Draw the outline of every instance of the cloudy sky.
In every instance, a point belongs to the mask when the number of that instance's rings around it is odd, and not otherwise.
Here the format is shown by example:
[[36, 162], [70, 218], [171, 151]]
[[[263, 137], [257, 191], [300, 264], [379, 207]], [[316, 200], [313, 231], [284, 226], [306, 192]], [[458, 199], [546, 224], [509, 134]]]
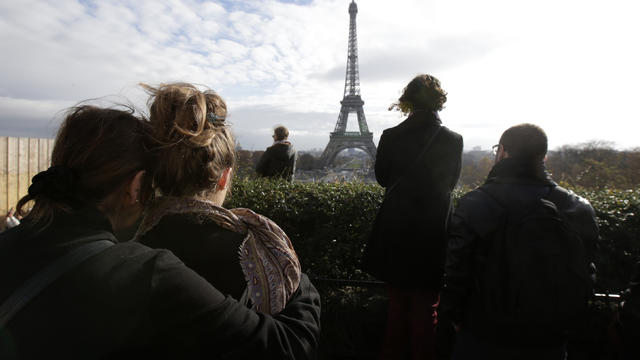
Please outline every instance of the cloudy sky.
[[[288, 126], [298, 150], [324, 148], [337, 119], [344, 87], [349, 17], [347, 10], [350, 0], [227, 0], [223, 1], [175, 0], [55, 0], [48, 1], [2, 0], [0, 10], [0, 135], [52, 137], [58, 124], [61, 110], [82, 100], [107, 96], [110, 102], [129, 100], [144, 109], [146, 97], [137, 84], [186, 81], [213, 88], [227, 100], [236, 137], [244, 149], [261, 149], [269, 144], [271, 130], [276, 123]], [[547, 130], [551, 147], [599, 139], [613, 142], [621, 149], [640, 146], [640, 39], [640, 3], [636, 0], [480, 0], [360, 0], [357, 20], [361, 87], [367, 121], [377, 143], [382, 130], [402, 121], [400, 113], [386, 111], [410, 79], [418, 73], [431, 73], [441, 80], [450, 97], [441, 115], [446, 126], [464, 135], [466, 148], [491, 146], [508, 126], [523, 122], [535, 122]], [[349, 117], [349, 129], [356, 126], [355, 114]]]

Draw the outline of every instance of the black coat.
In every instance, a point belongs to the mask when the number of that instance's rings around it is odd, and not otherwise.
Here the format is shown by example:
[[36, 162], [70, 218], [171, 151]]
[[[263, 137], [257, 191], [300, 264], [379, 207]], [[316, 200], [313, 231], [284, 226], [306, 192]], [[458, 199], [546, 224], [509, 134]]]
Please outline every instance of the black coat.
[[[463, 327], [470, 327], [476, 335], [489, 336], [488, 331], [492, 323], [479, 308], [480, 299], [476, 291], [483, 275], [485, 260], [498, 239], [494, 236], [503, 226], [508, 209], [503, 208], [500, 204], [507, 204], [514, 209], [525, 209], [540, 198], [547, 196], [554, 199], [554, 203], [583, 241], [588, 262], [593, 261], [599, 236], [595, 213], [588, 201], [556, 185], [550, 178], [542, 164], [530, 164], [511, 157], [502, 160], [493, 167], [485, 184], [462, 197], [453, 215], [449, 229], [449, 236], [446, 263], [446, 285], [441, 298], [441, 313]], [[506, 332], [510, 329], [499, 329]]]
[[[84, 262], [50, 285], [14, 317], [0, 333], [0, 359], [92, 359], [128, 356], [140, 358], [219, 358], [226, 354], [230, 358], [313, 358], [319, 336], [320, 297], [305, 275], [298, 290], [281, 314], [273, 316], [256, 313], [222, 294], [166, 250], [153, 250], [134, 241], [114, 245]], [[43, 231], [37, 232], [26, 223], [0, 235], [0, 302], [2, 302], [30, 277], [55, 259], [80, 245], [76, 240], [85, 236], [113, 231], [107, 219], [97, 210], [85, 209], [69, 215], [58, 214], [53, 223]]]
[[260, 159], [256, 167], [256, 172], [263, 177], [277, 178], [281, 178], [291, 182], [295, 171], [296, 157], [296, 153], [293, 146], [290, 142], [286, 141], [284, 142], [277, 143], [267, 148], [265, 152]]
[[240, 299], [246, 287], [245, 277], [240, 265], [239, 258], [240, 247], [244, 240], [244, 235], [224, 229], [212, 221], [201, 221], [196, 214], [187, 213], [169, 214], [162, 217], [158, 224], [138, 239], [143, 244], [152, 248], [169, 250], [184, 262], [187, 266], [195, 271], [216, 287], [219, 291], [236, 299]]
[[385, 188], [393, 187], [392, 193], [386, 196], [375, 222], [372, 236], [365, 257], [365, 266], [370, 273], [396, 287], [410, 288], [437, 291], [442, 287], [443, 279], [447, 223], [451, 209], [451, 195], [460, 174], [463, 143], [462, 136], [444, 127], [437, 134], [425, 155], [416, 163], [418, 157], [441, 124], [436, 114], [429, 112], [415, 112], [399, 125], [383, 132], [378, 147], [375, 166], [376, 180]]
[[640, 262], [636, 262], [634, 274], [630, 280], [628, 289], [624, 292], [624, 305], [620, 312], [620, 324], [619, 329], [623, 346], [624, 346], [624, 352], [627, 357], [623, 357], [623, 359], [636, 359], [640, 358], [640, 349], [638, 345], [638, 338], [640, 335]]

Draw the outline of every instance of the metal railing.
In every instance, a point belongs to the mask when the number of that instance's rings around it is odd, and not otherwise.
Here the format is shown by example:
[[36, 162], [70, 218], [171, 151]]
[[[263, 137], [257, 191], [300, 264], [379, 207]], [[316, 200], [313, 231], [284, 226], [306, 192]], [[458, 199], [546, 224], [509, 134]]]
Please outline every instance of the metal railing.
[[[356, 287], [377, 288], [384, 288], [386, 285], [386, 283], [380, 281], [370, 280], [359, 280], [341, 279], [337, 279], [321, 277], [315, 277], [310, 280], [316, 284], [341, 287], [339, 286], [352, 286]], [[594, 296], [597, 300], [600, 300], [608, 302], [614, 302], [618, 303], [622, 301], [622, 296], [618, 293], [595, 293]]]
[[370, 280], [361, 280], [339, 279], [326, 278], [322, 277], [315, 278], [311, 278], [311, 280], [314, 284], [318, 284], [338, 286], [353, 286], [357, 287], [378, 288], [382, 288], [386, 286], [386, 283], [380, 281]]

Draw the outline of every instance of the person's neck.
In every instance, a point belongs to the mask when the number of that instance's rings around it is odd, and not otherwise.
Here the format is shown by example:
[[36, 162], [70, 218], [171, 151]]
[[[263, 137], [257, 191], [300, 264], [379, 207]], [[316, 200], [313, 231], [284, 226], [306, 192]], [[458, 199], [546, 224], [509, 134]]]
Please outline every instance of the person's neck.
[[216, 205], [222, 207], [222, 203], [223, 204], [226, 197], [227, 190], [226, 188], [222, 190], [215, 190], [207, 193], [200, 197], [196, 197], [197, 199], [210, 201]]
[[414, 109], [410, 114], [411, 117], [418, 119], [427, 119], [428, 121], [432, 121], [436, 123], [441, 124], [441, 120], [438, 112], [428, 109]]

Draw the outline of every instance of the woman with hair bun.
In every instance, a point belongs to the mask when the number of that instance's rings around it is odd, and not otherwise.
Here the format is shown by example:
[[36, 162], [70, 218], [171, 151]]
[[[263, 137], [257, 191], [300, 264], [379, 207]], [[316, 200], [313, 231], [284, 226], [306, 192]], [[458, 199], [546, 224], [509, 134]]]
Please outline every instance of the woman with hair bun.
[[60, 127], [53, 150], [51, 168], [34, 176], [26, 196], [17, 205], [18, 214], [33, 203], [33, 208], [18, 226], [0, 234], [0, 359], [14, 359], [197, 358], [216, 358], [243, 359], [252, 358], [285, 359], [314, 358], [319, 334], [319, 295], [303, 274], [299, 287], [280, 314], [272, 316], [258, 313], [224, 295], [166, 250], [155, 250], [135, 242], [118, 243], [113, 232], [134, 225], [151, 194], [150, 177], [156, 166], [149, 150], [150, 126], [127, 109], [107, 109], [90, 106], [72, 108]]
[[230, 185], [232, 170], [235, 165], [235, 145], [230, 127], [226, 120], [227, 112], [226, 104], [220, 96], [211, 90], [201, 91], [189, 83], [162, 84], [158, 88], [142, 85], [151, 95], [149, 117], [158, 165], [152, 176], [157, 197], [146, 210], [144, 218], [133, 240], [151, 247], [169, 249], [190, 267], [223, 292], [248, 304], [251, 308], [264, 313], [275, 314], [282, 310], [293, 292], [297, 289], [301, 273], [299, 261], [289, 238], [274, 222], [248, 209], [224, 209], [222, 205]]

